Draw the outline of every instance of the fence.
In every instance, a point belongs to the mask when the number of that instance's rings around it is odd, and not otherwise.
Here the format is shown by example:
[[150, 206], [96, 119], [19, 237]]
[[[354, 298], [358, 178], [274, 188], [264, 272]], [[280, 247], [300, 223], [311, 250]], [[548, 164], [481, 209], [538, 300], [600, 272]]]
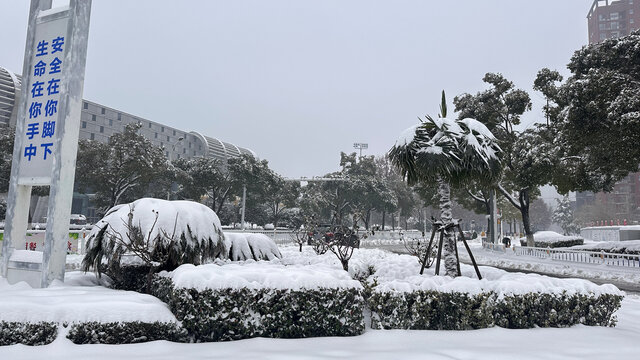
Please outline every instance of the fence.
[[624, 254], [620, 254], [601, 252], [573, 250], [529, 247], [517, 246], [513, 248], [515, 255], [522, 256], [530, 256], [543, 259], [550, 259], [560, 261], [590, 264], [614, 266], [640, 269], [640, 255]]
[[[386, 231], [376, 231], [372, 234], [364, 231], [359, 231], [358, 236], [364, 241], [369, 242], [373, 241], [376, 245], [375, 241], [394, 240], [400, 240], [402, 236], [417, 237], [421, 237], [422, 233], [418, 230], [398, 231], [384, 230]], [[228, 229], [224, 229], [223, 232], [240, 233], [238, 232], [253, 233], [257, 233], [266, 235], [273, 239], [276, 244], [280, 245], [293, 243], [295, 232], [290, 230], [248, 230]], [[367, 236], [365, 241], [364, 237], [365, 233]]]

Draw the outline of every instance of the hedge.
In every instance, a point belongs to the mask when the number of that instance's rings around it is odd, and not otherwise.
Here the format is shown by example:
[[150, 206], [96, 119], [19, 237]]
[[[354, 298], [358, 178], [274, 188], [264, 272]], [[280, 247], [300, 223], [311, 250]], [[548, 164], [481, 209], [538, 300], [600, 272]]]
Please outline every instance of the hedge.
[[410, 292], [399, 292], [393, 291], [381, 292], [374, 290], [368, 300], [368, 305], [371, 310], [372, 328], [380, 329], [451, 330], [460, 330], [484, 328], [495, 326], [517, 329], [539, 327], [566, 327], [578, 324], [605, 326], [615, 326], [616, 319], [613, 313], [621, 306], [622, 296], [610, 294], [571, 294], [564, 292], [560, 294], [544, 293], [529, 293], [522, 295], [499, 295], [490, 291], [477, 294], [471, 294], [455, 292], [441, 292], [430, 290], [418, 290]]
[[364, 302], [360, 288], [325, 288], [294, 290], [284, 289], [209, 289], [201, 291], [187, 288], [175, 288], [171, 279], [157, 276], [154, 281], [155, 295], [169, 304], [172, 311], [188, 332], [192, 341], [201, 342], [234, 340], [253, 337], [296, 338], [323, 336], [349, 336], [362, 334], [364, 330]]
[[56, 338], [58, 331], [57, 324], [49, 322], [29, 323], [0, 321], [0, 346], [17, 344], [32, 345], [45, 345], [51, 343]]
[[[534, 241], [534, 247], [547, 248], [547, 247], [552, 248], [569, 247], [579, 245], [584, 245], [584, 239], [579, 237], [570, 237], [565, 240], [556, 240], [550, 241], [538, 240]], [[521, 246], [527, 246], [526, 238], [520, 240]]]
[[121, 322], [101, 323], [97, 322], [75, 323], [72, 324], [67, 336], [74, 344], [128, 344], [160, 340], [164, 340], [178, 342], [184, 342], [188, 340], [187, 332], [176, 323], [168, 323], [158, 322], [148, 323], [137, 321], [132, 322]]

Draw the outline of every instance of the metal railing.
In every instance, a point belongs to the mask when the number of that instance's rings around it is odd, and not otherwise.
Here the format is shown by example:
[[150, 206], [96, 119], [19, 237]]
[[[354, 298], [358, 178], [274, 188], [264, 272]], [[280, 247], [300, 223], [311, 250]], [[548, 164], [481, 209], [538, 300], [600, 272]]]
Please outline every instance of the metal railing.
[[489, 242], [483, 241], [482, 243], [482, 247], [488, 250], [505, 253], [506, 252], [506, 248], [504, 244], [497, 244]]
[[601, 265], [615, 266], [640, 269], [640, 255], [607, 253], [603, 252], [559, 249], [543, 248], [517, 246], [513, 248], [515, 255], [522, 256], [530, 256], [543, 259], [550, 259], [559, 261], [572, 262]]

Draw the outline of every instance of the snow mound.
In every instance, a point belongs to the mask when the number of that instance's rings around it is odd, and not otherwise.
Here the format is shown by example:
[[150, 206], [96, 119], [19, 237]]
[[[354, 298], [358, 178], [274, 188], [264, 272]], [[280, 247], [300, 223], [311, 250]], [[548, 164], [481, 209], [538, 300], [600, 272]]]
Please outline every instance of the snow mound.
[[177, 322], [167, 305], [152, 296], [130, 291], [121, 291], [110, 289], [100, 286], [95, 286], [99, 283], [94, 274], [85, 274], [78, 272], [67, 273], [65, 283], [56, 282], [48, 288], [35, 289], [23, 282], [13, 285], [9, 285], [4, 278], [0, 278], [0, 321], [37, 323], [42, 321], [51, 322], [98, 322], [102, 323], [139, 321], [144, 322]]
[[224, 232], [227, 251], [227, 258], [233, 261], [240, 261], [252, 259], [256, 261], [263, 260], [272, 260], [283, 257], [282, 256], [277, 246], [273, 240], [264, 234], [254, 233], [242, 233]]
[[267, 289], [294, 290], [328, 288], [361, 288], [361, 284], [352, 278], [344, 271], [321, 264], [313, 265], [293, 265], [287, 266], [270, 262], [254, 262], [252, 263], [216, 265], [218, 264], [209, 264], [197, 266], [189, 264], [182, 265], [172, 272], [161, 272], [160, 275], [171, 279], [177, 288], [193, 288], [201, 291], [208, 289]]
[[[483, 280], [477, 280], [473, 266], [461, 264], [462, 276], [454, 278], [443, 276], [434, 276], [435, 266], [425, 270], [425, 275], [419, 275], [420, 265], [415, 257], [407, 255], [396, 254], [378, 249], [362, 249], [355, 250], [349, 265], [349, 272], [353, 274], [368, 274], [372, 270], [369, 280], [375, 279], [378, 284], [376, 288], [381, 291], [409, 292], [419, 290], [430, 290], [446, 292], [459, 292], [473, 294], [492, 291], [501, 296], [523, 294], [531, 292], [552, 293], [561, 293], [565, 291], [569, 293], [594, 294], [611, 294], [624, 295], [615, 285], [598, 285], [586, 280], [578, 279], [563, 279], [534, 274], [514, 273], [491, 267], [480, 267]], [[295, 246], [282, 247], [283, 257], [280, 263], [287, 264], [322, 266], [337, 268], [341, 267], [336, 257], [331, 254], [326, 254], [318, 256], [309, 248], [300, 253]]]

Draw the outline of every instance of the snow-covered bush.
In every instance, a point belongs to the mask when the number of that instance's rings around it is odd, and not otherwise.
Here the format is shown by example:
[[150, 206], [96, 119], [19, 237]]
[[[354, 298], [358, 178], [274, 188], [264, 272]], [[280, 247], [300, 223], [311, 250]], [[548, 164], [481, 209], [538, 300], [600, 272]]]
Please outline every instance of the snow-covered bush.
[[318, 266], [286, 266], [266, 263], [247, 263], [242, 265], [230, 264], [221, 266], [213, 264], [198, 266], [184, 265], [170, 273], [161, 272], [154, 279], [154, 295], [167, 302], [177, 318], [189, 333], [192, 341], [200, 342], [233, 340], [252, 337], [295, 338], [321, 336], [348, 336], [361, 334], [364, 330], [364, 300], [361, 294], [362, 286], [345, 272]]
[[123, 270], [123, 256], [130, 255], [129, 265], [142, 266], [147, 275], [147, 287], [149, 286], [151, 273], [162, 270], [172, 270], [184, 263], [200, 264], [226, 255], [224, 237], [218, 217], [211, 209], [199, 203], [187, 201], [170, 201], [148, 198], [142, 198], [131, 203], [115, 206], [106, 213], [105, 217], [94, 225], [87, 239], [87, 252], [81, 268], [85, 271], [93, 270], [99, 273], [104, 272], [111, 277], [116, 285], [121, 284], [130, 289], [127, 279], [131, 273]]
[[[537, 247], [550, 248], [569, 247], [579, 245], [583, 245], [584, 241], [583, 237], [577, 236], [565, 236], [555, 232], [551, 231], [539, 231], [534, 234], [534, 246]], [[520, 242], [521, 246], [527, 246], [527, 238], [520, 238]]]
[[75, 323], [71, 325], [67, 338], [76, 344], [127, 344], [161, 340], [177, 342], [185, 342], [188, 338], [187, 332], [179, 324], [171, 322], [155, 322], [151, 323], [136, 321], [134, 322], [115, 322], [109, 323], [93, 322]]
[[282, 256], [277, 246], [273, 240], [264, 234], [254, 233], [241, 233], [225, 232], [224, 234], [227, 252], [226, 257], [233, 261], [240, 261], [252, 259], [257, 261], [262, 260], [271, 260], [282, 257]]
[[0, 346], [17, 344], [32, 345], [43, 345], [51, 343], [57, 337], [57, 324], [50, 322], [41, 322], [37, 323], [21, 322], [14, 322], [0, 321]]
[[622, 295], [605, 293], [599, 294], [530, 292], [525, 294], [515, 294], [500, 296], [494, 291], [474, 293], [422, 290], [406, 292], [392, 292], [375, 290], [367, 301], [372, 313], [372, 327], [382, 329], [400, 329], [459, 330], [485, 328], [495, 326], [510, 328], [555, 327], [566, 327], [578, 324], [601, 326], [614, 326], [616, 322], [614, 313], [621, 305]]

